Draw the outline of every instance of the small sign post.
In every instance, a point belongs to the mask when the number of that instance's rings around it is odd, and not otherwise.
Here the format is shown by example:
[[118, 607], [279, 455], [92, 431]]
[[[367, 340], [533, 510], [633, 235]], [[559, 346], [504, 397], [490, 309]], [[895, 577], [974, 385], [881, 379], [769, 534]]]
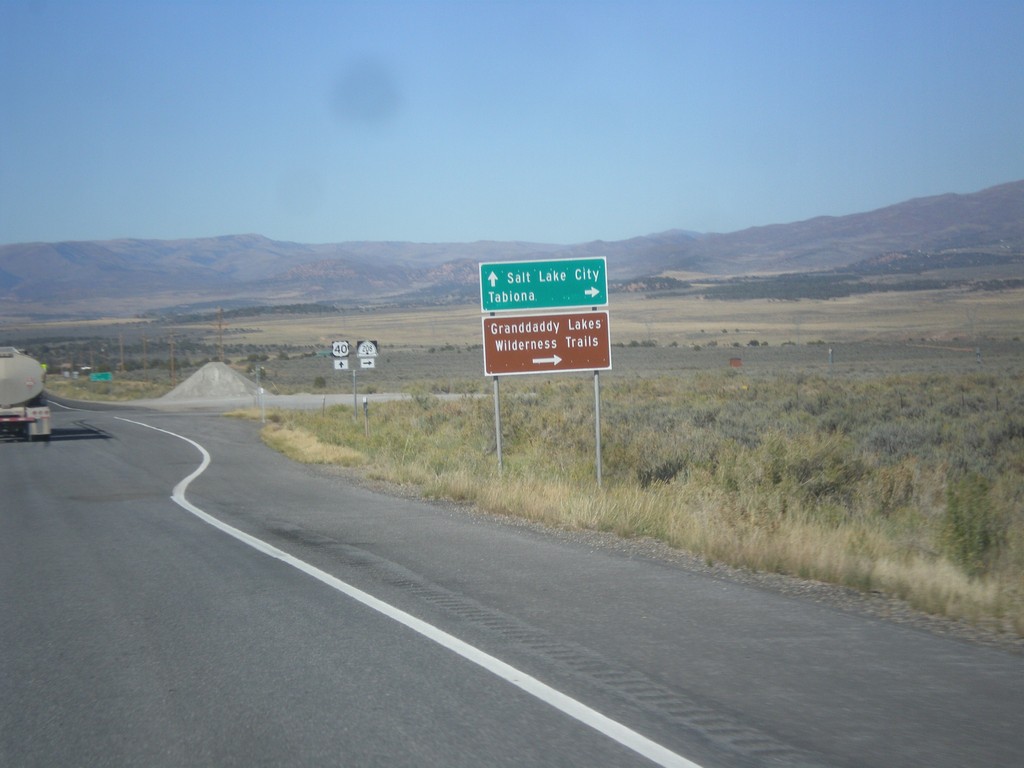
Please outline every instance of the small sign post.
[[[359, 361], [358, 369], [373, 369], [376, 367], [375, 362], [379, 352], [378, 342], [375, 340], [359, 340], [356, 344], [356, 354]], [[356, 379], [357, 367], [353, 367], [353, 418], [355, 421], [358, 417], [358, 400]], [[364, 405], [366, 401], [364, 397]]]

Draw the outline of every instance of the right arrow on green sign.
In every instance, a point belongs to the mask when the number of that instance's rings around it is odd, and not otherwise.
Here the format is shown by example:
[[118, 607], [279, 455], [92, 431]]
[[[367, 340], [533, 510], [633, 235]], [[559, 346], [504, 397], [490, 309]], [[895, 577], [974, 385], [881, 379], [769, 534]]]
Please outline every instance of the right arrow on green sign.
[[608, 298], [606, 258], [596, 258], [480, 263], [481, 311], [490, 312], [554, 308], [607, 306]]

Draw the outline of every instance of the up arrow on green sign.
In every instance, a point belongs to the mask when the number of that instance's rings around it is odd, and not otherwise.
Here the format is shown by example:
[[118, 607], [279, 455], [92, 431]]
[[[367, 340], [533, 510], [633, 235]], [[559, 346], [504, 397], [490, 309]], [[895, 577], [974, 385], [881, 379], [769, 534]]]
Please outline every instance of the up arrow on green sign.
[[608, 305], [607, 275], [606, 258], [597, 258], [480, 263], [481, 311], [490, 312], [548, 308], [595, 307]]

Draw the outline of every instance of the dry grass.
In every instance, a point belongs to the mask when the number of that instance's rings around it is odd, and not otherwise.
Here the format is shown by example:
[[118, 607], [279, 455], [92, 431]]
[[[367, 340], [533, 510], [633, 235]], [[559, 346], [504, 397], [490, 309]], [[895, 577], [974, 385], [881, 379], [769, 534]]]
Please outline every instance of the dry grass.
[[156, 398], [161, 396], [169, 390], [169, 385], [153, 381], [142, 381], [117, 375], [112, 382], [90, 382], [86, 376], [75, 379], [66, 379], [60, 376], [48, 375], [46, 385], [47, 391], [70, 399], [91, 401], [121, 401]]
[[613, 334], [617, 338], [656, 339], [662, 347], [672, 343], [691, 344], [718, 337], [718, 342], [739, 340], [744, 345], [751, 339], [765, 340], [774, 345], [789, 341], [800, 344], [819, 339], [831, 342], [848, 342], [861, 340], [948, 339], [952, 338], [975, 339], [983, 337], [1012, 338], [1021, 334], [1020, 306], [1024, 305], [1024, 290], [985, 293], [926, 291], [910, 293], [875, 293], [831, 300], [805, 300], [790, 302], [754, 300], [740, 302], [668, 298], [616, 300], [611, 317]]
[[[372, 476], [418, 487], [427, 496], [468, 501], [489, 512], [518, 516], [550, 526], [611, 532], [624, 537], [650, 537], [717, 562], [887, 593], [926, 611], [1017, 633], [1024, 633], [1024, 481], [1020, 459], [1024, 427], [1011, 417], [1024, 397], [1024, 379], [960, 376], [834, 381], [784, 376], [750, 380], [730, 372], [621, 382], [607, 386], [603, 399], [605, 486], [594, 483], [592, 401], [588, 401], [589, 382], [579, 379], [521, 380], [502, 396], [506, 470], [499, 474], [493, 450], [493, 402], [485, 396], [445, 401], [426, 395], [376, 406], [369, 439], [344, 407], [321, 414], [281, 413], [266, 438], [289, 445], [290, 454], [322, 458], [317, 445], [331, 452], [344, 445], [363, 457]], [[974, 561], [955, 562], [956, 551], [947, 547], [949, 495], [979, 467], [990, 473], [981, 497], [964, 495], [966, 536], [977, 522], [994, 526], [992, 542], [968, 551]], [[1002, 403], [996, 409], [988, 388], [998, 388]]]
[[[745, 346], [752, 338], [778, 345], [789, 341], [800, 345], [819, 338], [833, 343], [866, 340], [946, 339], [959, 338], [972, 341], [983, 338], [1009, 339], [1021, 336], [1020, 308], [1024, 303], [1024, 290], [969, 292], [949, 290], [866, 294], [842, 299], [783, 302], [771, 300], [727, 301], [703, 300], [691, 297], [647, 297], [637, 294], [614, 294], [611, 306], [612, 342], [655, 341], [661, 346], [703, 344], [712, 339], [725, 345], [737, 342]], [[266, 316], [234, 322], [229, 339], [255, 345], [306, 345], [312, 348], [327, 348], [333, 339], [377, 339], [385, 349], [478, 345], [482, 342], [479, 306], [446, 307], [374, 308], [316, 317], [284, 317]], [[209, 323], [205, 329], [181, 325], [176, 330], [182, 334], [202, 330], [206, 344], [217, 344], [217, 328]]]
[[261, 429], [261, 437], [265, 443], [294, 461], [310, 464], [337, 465], [347, 467], [356, 467], [364, 465], [367, 460], [365, 455], [359, 451], [345, 446], [324, 444], [307, 431], [271, 423]]
[[[414, 400], [375, 406], [369, 440], [346, 408], [320, 413], [272, 414], [263, 439], [297, 460], [359, 467], [372, 476], [414, 485], [429, 496], [467, 500], [486, 510], [528, 518], [548, 525], [649, 536], [715, 561], [885, 592], [930, 612], [1024, 634], [1024, 394], [1021, 313], [1024, 291], [976, 292], [879, 293], [827, 301], [724, 301], [614, 294], [611, 311], [613, 370], [602, 375], [605, 487], [594, 487], [592, 397], [589, 377], [508, 377], [501, 382], [506, 470], [499, 475], [494, 455], [493, 404], [488, 396], [443, 403], [430, 392], [490, 393], [480, 357], [480, 314], [476, 306], [352, 311], [321, 317], [262, 317], [236, 321], [227, 329], [228, 355], [242, 366], [253, 352], [265, 353], [263, 378], [271, 392], [351, 392], [352, 376], [332, 372], [329, 360], [308, 356], [336, 338], [379, 340], [378, 370], [359, 374], [359, 391], [409, 391]], [[193, 360], [216, 351], [216, 327], [208, 324], [144, 327], [153, 356], [157, 335], [173, 332], [181, 350], [189, 338]], [[149, 397], [120, 375], [106, 394], [93, 384], [78, 397]], [[986, 544], [971, 562], [955, 558], [980, 530]], [[951, 544], [949, 510], [961, 507], [959, 550]], [[81, 362], [94, 340], [61, 349]], [[984, 480], [983, 494], [975, 499], [964, 484], [975, 474]], [[61, 328], [51, 323], [38, 331], [60, 336]], [[78, 331], [93, 336], [104, 331], [97, 325]], [[741, 359], [742, 369], [729, 369], [733, 357]]]

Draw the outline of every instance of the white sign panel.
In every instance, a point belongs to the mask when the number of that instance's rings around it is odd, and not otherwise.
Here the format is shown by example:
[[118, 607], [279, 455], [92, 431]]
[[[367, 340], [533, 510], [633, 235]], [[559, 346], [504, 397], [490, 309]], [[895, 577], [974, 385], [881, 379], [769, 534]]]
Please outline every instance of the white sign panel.
[[378, 345], [376, 340], [362, 340], [357, 342], [357, 356], [363, 358], [372, 358], [378, 356]]
[[375, 368], [375, 358], [369, 357], [360, 358], [360, 364], [361, 368], [366, 369], [370, 369]]
[[336, 359], [333, 361], [335, 370], [348, 370], [349, 366], [349, 361], [346, 359]]

